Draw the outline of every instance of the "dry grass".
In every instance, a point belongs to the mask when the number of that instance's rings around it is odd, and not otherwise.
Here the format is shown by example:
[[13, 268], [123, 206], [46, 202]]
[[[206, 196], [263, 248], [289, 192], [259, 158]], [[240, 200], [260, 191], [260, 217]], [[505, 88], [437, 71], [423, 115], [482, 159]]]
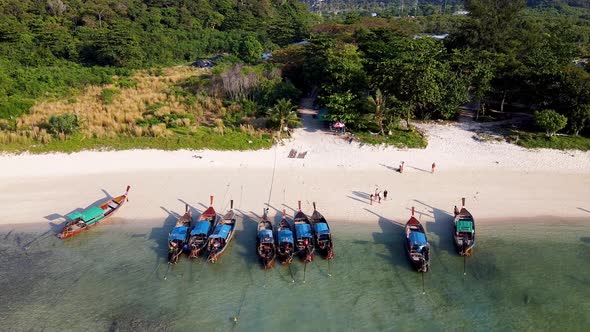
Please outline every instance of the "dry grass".
[[[227, 115], [240, 111], [239, 105], [225, 107], [221, 98], [199, 92], [204, 87], [195, 87], [190, 91], [180, 89], [191, 77], [202, 75], [204, 71], [191, 67], [182, 66], [162, 69], [137, 71], [132, 78], [123, 78], [126, 84], [119, 84], [119, 78], [114, 77], [114, 84], [103, 86], [90, 86], [76, 95], [58, 99], [38, 101], [29, 112], [16, 119], [0, 119], [0, 150], [41, 152], [56, 151], [66, 151], [70, 152], [103, 147], [118, 149], [141, 148], [175, 149], [180, 148], [248, 149], [267, 148], [271, 143], [270, 136], [259, 130], [256, 125], [246, 124], [238, 130], [226, 128], [222, 119]], [[79, 130], [67, 137], [63, 135], [53, 135], [48, 132], [48, 119], [54, 115], [61, 115], [75, 112], [79, 122]], [[117, 90], [105, 103], [105, 89]]]
[[[175, 125], [188, 127], [191, 123], [191, 119], [196, 122], [207, 121], [210, 115], [224, 114], [223, 106], [220, 101], [205, 98], [192, 105], [184, 102], [183, 97], [178, 97], [170, 92], [175, 84], [192, 76], [200, 74], [199, 70], [187, 65], [162, 69], [160, 76], [150, 75], [150, 70], [137, 71], [131, 79], [137, 83], [135, 87], [129, 88], [117, 88], [117, 79], [113, 85], [87, 87], [78, 97], [65, 98], [60, 100], [42, 101], [33, 106], [30, 113], [21, 117], [16, 120], [16, 135], [28, 138], [27, 134], [28, 128], [37, 128], [37, 133], [32, 136], [39, 141], [41, 137], [38, 128], [44, 126], [51, 115], [57, 115], [69, 113], [77, 113], [81, 124], [81, 133], [86, 137], [112, 137], [122, 134], [130, 134], [134, 136], [145, 136], [164, 137], [169, 135], [168, 130], [160, 125], [143, 128], [136, 126], [136, 121], [143, 118], [148, 106], [156, 104], [163, 104], [156, 113], [157, 117], [169, 114], [177, 114], [187, 116], [177, 121]], [[102, 92], [106, 89], [115, 89], [120, 91], [109, 104], [103, 103]], [[8, 133], [2, 133], [1, 140], [16, 140]], [[43, 135], [44, 140], [48, 139]]]

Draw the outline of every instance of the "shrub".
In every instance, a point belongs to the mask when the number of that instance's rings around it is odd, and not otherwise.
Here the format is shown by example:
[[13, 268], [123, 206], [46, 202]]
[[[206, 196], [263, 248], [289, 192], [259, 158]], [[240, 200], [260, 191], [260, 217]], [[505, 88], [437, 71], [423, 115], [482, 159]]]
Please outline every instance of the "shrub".
[[136, 88], [137, 86], [137, 82], [133, 80], [129, 79], [120, 79], [117, 83], [116, 85], [120, 88]]
[[21, 98], [17, 96], [11, 96], [3, 100], [0, 100], [0, 119], [9, 119], [12, 117], [16, 117], [28, 112], [31, 107], [32, 107], [34, 103], [31, 99], [25, 98]]
[[68, 114], [58, 115], [54, 115], [49, 118], [48, 123], [49, 128], [52, 133], [56, 135], [62, 134], [66, 135], [74, 132], [78, 129], [79, 125], [78, 118], [76, 114], [70, 113]]
[[116, 89], [103, 89], [101, 93], [101, 99], [104, 104], [111, 104], [113, 101], [114, 97], [120, 94], [120, 90]]
[[536, 111], [534, 114], [535, 124], [540, 128], [545, 131], [548, 137], [554, 136], [556, 132], [562, 129], [566, 126], [567, 122], [567, 117], [559, 114], [553, 110], [543, 110], [541, 111]]

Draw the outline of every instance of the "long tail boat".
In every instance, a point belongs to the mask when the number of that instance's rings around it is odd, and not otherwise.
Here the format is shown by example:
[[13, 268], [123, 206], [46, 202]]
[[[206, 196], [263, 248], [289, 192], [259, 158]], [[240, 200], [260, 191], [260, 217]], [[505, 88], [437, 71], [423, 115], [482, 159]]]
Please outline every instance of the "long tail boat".
[[295, 233], [296, 247], [299, 257], [305, 262], [309, 262], [313, 261], [314, 255], [314, 241], [312, 231], [311, 224], [308, 218], [301, 210], [301, 201], [298, 201], [298, 212], [294, 215]]
[[188, 258], [195, 258], [204, 252], [207, 246], [207, 240], [212, 230], [215, 225], [217, 218], [217, 214], [213, 206], [213, 201], [214, 197], [210, 195], [210, 206], [203, 212], [190, 232], [188, 241], [190, 253]]
[[293, 232], [290, 224], [287, 220], [285, 210], [283, 210], [283, 215], [281, 220], [277, 229], [277, 242], [278, 246], [277, 253], [279, 260], [283, 265], [291, 263], [295, 252]]
[[207, 261], [210, 263], [216, 263], [220, 257], [229, 245], [234, 235], [236, 223], [236, 217], [233, 208], [233, 199], [230, 202], [230, 209], [217, 224], [208, 239], [207, 250], [209, 252]]
[[258, 225], [257, 242], [257, 253], [265, 270], [274, 267], [276, 255], [276, 248], [274, 239], [273, 234], [273, 230], [272, 223], [268, 219], [268, 208], [265, 208], [262, 218]]
[[420, 222], [414, 217], [414, 207], [412, 207], [412, 215], [405, 226], [405, 234], [406, 252], [414, 268], [416, 268], [418, 272], [428, 272], [430, 267], [429, 247], [424, 229]]
[[187, 243], [189, 230], [192, 220], [192, 213], [189, 209], [188, 205], [185, 205], [185, 214], [178, 219], [168, 238], [168, 246], [169, 250], [168, 255], [168, 262], [172, 264], [176, 263], [183, 252], [188, 248]]
[[458, 252], [462, 256], [471, 256], [473, 252], [473, 248], [475, 244], [475, 222], [473, 217], [469, 211], [465, 207], [465, 198], [462, 198], [462, 207], [459, 212], [455, 214], [454, 221], [454, 242]]
[[62, 231], [58, 235], [59, 238], [64, 239], [71, 237], [89, 229], [99, 224], [103, 220], [111, 216], [122, 207], [124, 203], [128, 201], [128, 193], [131, 186], [127, 186], [125, 193], [96, 206], [92, 206], [81, 212], [74, 212], [67, 215], [67, 218], [71, 220], [66, 223]]
[[329, 226], [326, 220], [322, 214], [316, 210], [316, 202], [313, 202], [314, 211], [311, 216], [311, 220], [313, 227], [315, 237], [315, 241], [316, 247], [322, 257], [326, 259], [334, 259], [334, 251], [332, 238]]

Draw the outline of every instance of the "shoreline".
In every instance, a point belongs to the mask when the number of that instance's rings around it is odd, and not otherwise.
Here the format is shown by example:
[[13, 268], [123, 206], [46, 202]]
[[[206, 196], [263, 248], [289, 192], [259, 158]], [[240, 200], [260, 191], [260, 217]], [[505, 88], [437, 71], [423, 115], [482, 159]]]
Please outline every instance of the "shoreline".
[[[231, 198], [236, 209], [252, 215], [259, 215], [268, 204], [271, 216], [285, 209], [291, 215], [301, 199], [303, 212], [311, 213], [313, 201], [327, 219], [368, 225], [382, 218], [403, 224], [408, 220], [412, 205], [424, 220], [442, 220], [452, 217], [453, 206], [460, 205], [461, 196], [466, 198], [466, 207], [477, 220], [486, 220], [551, 216], [567, 218], [590, 217], [590, 152], [531, 151], [506, 143], [479, 142], [473, 139], [474, 124], [418, 124], [428, 137], [430, 145], [425, 149], [400, 149], [351, 143], [310, 123], [308, 127], [296, 130], [291, 139], [270, 149], [255, 151], [234, 151], [186, 150], [176, 151], [142, 150], [11, 156], [0, 155], [0, 224], [17, 224], [41, 222], [59, 223], [69, 213], [122, 194], [127, 185], [131, 186], [130, 201], [115, 217], [127, 220], [164, 219], [169, 216], [168, 211], [183, 211], [185, 202], [192, 205], [196, 216], [209, 205], [209, 195], [215, 196], [214, 207], [220, 215], [228, 209]], [[388, 200], [380, 204], [369, 205], [369, 195], [377, 190], [389, 192]], [[406, 161], [403, 174], [397, 171], [402, 161]], [[435, 174], [430, 173], [433, 161], [436, 165]], [[311, 116], [306, 114], [304, 122], [310, 122]], [[304, 158], [288, 158], [291, 153]]]
[[[113, 217], [125, 220], [164, 220], [170, 216], [169, 211], [180, 213], [187, 202], [197, 216], [208, 206], [210, 194], [215, 197], [213, 206], [220, 215], [229, 208], [229, 200], [234, 199], [234, 209], [249, 215], [259, 215], [268, 204], [271, 219], [285, 209], [291, 217], [297, 206], [297, 201], [301, 199], [303, 212], [311, 214], [313, 201], [317, 202], [317, 208], [327, 219], [358, 224], [371, 224], [383, 219], [403, 224], [409, 218], [412, 205], [416, 208], [416, 215], [424, 221], [451, 219], [454, 205], [460, 205], [460, 197], [466, 197], [466, 207], [477, 220], [487, 220], [549, 216], [564, 218], [590, 218], [590, 208], [586, 199], [590, 196], [590, 176], [544, 172], [471, 171], [443, 171], [432, 174], [418, 171], [401, 174], [390, 170], [312, 169], [299, 169], [296, 173], [288, 169], [277, 169], [273, 177], [273, 170], [246, 168], [221, 168], [204, 170], [141, 171], [87, 175], [54, 176], [3, 179], [0, 194], [0, 224], [15, 224], [47, 222], [62, 223], [68, 213], [104, 201], [109, 195], [113, 197], [121, 194], [127, 184], [131, 185], [128, 203]], [[376, 186], [389, 192], [388, 200], [369, 205], [369, 193], [374, 192]]]
[[[549, 228], [560, 227], [583, 227], [587, 226], [590, 231], [590, 217], [573, 217], [565, 218], [561, 216], [551, 216], [548, 215], [524, 218], [520, 217], [485, 219], [476, 219], [476, 227], [492, 228], [512, 226], [517, 233], [519, 227], [545, 227]], [[168, 223], [167, 219], [156, 219], [136, 220], [132, 222], [116, 217], [112, 219], [107, 220], [89, 233], [82, 233], [89, 235], [94, 231], [106, 227], [128, 230], [138, 230], [160, 228], [163, 233], [166, 233], [174, 227], [173, 223]], [[47, 222], [30, 222], [32, 223], [9, 224], [0, 224], [0, 235], [5, 235], [12, 232], [19, 232], [29, 234], [40, 234], [49, 237], [49, 233], [56, 236], [60, 232], [55, 230], [55, 225], [52, 225]], [[373, 232], [380, 227], [377, 219], [374, 223], [362, 223], [346, 221], [328, 220], [334, 234], [345, 233], [351, 229], [356, 232], [361, 228], [367, 227], [369, 231]], [[436, 234], [440, 236], [438, 230], [429, 230], [428, 225], [434, 221], [425, 220], [425, 227], [427, 234]], [[242, 232], [255, 231], [255, 227], [251, 226], [246, 230], [242, 225], [237, 227], [238, 233]], [[449, 239], [451, 236], [451, 225], [452, 219], [448, 223]], [[275, 222], [274, 216], [271, 216], [271, 223], [278, 225], [278, 221]], [[406, 224], [405, 223], [393, 225], [402, 227]], [[249, 215], [252, 221], [257, 221], [252, 215]], [[586, 234], [580, 234], [581, 238]], [[165, 242], [165, 236], [161, 239]]]

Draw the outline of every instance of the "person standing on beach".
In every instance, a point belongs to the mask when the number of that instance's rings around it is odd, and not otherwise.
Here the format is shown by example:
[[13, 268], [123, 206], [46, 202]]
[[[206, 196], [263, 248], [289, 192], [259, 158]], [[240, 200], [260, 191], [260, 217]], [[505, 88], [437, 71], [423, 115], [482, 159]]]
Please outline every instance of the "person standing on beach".
[[373, 199], [373, 194], [371, 194], [370, 197], [370, 205], [372, 205]]
[[399, 170], [400, 174], [403, 173], [404, 163], [406, 162], [402, 161], [399, 167]]
[[455, 204], [454, 209], [454, 215], [456, 216], [460, 213], [459, 210]]
[[384, 199], [385, 201], [387, 199], [388, 191], [386, 190], [385, 189], [383, 193]]
[[378, 188], [378, 186], [375, 191], [375, 194], [373, 195], [375, 199], [379, 204], [381, 200], [380, 192]]
[[434, 173], [436, 165], [433, 161], [432, 166], [431, 173]]

